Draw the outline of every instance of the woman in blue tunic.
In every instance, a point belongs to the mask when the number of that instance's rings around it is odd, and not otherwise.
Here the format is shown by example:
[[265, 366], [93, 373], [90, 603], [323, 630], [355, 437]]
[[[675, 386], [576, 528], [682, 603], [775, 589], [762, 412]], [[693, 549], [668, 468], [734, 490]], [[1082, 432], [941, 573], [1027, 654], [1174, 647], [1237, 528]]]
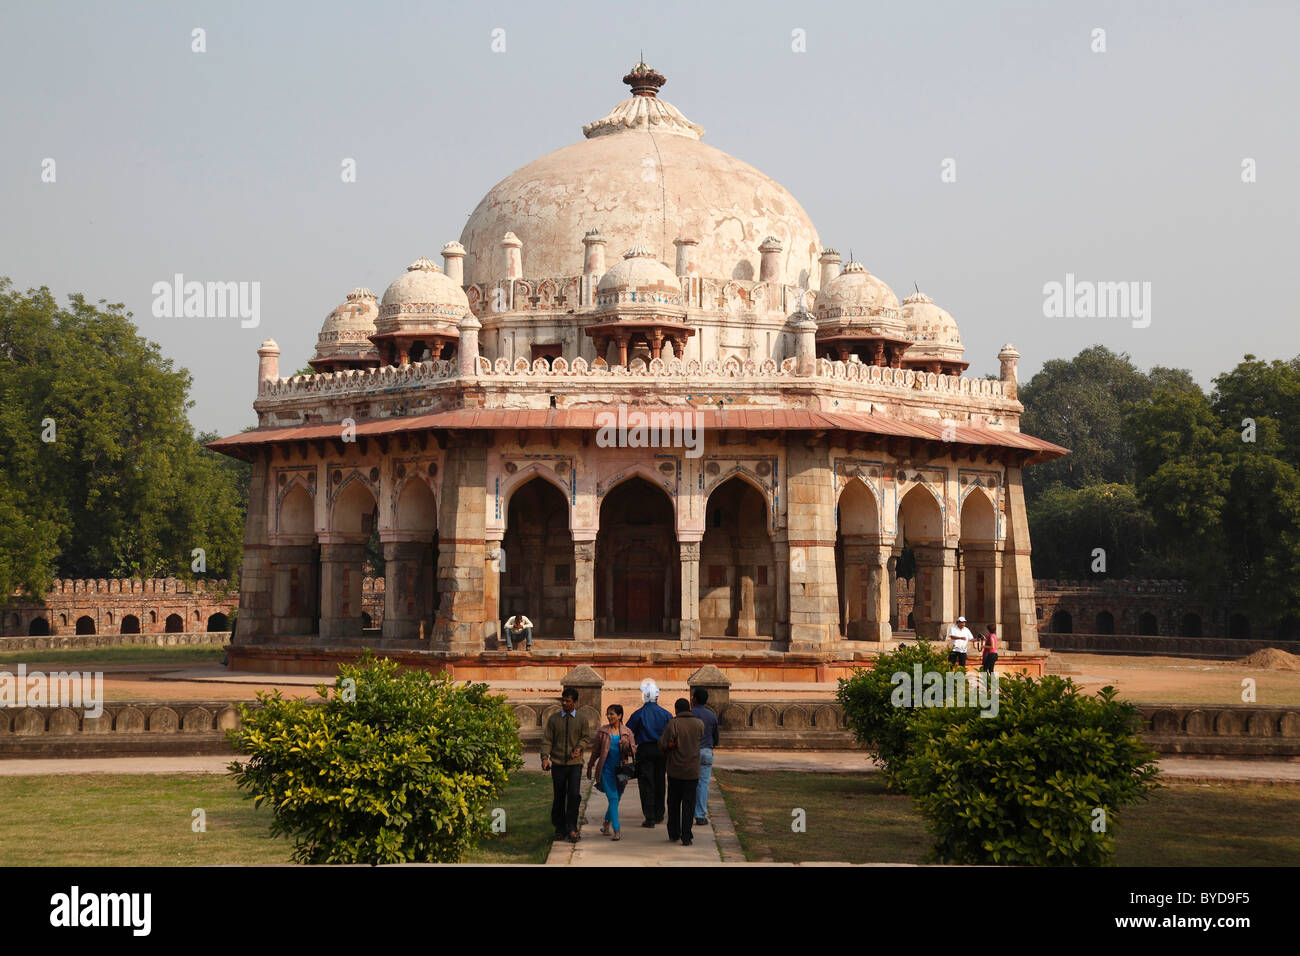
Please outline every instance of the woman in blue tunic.
[[608, 797], [608, 806], [600, 832], [617, 840], [621, 840], [621, 830], [619, 818], [619, 803], [627, 779], [619, 779], [616, 772], [619, 766], [634, 759], [636, 750], [633, 735], [623, 726], [623, 707], [618, 704], [611, 704], [606, 711], [607, 724], [599, 728], [597, 740], [592, 748], [591, 755], [587, 769], [587, 777], [591, 779], [596, 768], [600, 767], [600, 776], [595, 786]]

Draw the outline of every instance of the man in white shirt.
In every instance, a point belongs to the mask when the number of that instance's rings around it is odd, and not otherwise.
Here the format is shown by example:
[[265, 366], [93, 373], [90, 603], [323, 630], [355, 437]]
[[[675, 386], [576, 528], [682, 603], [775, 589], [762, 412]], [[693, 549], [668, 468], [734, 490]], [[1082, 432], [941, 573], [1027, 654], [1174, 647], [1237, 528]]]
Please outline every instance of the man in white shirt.
[[523, 615], [516, 613], [507, 620], [504, 629], [508, 650], [514, 650], [514, 640], [522, 635], [526, 643], [526, 649], [531, 649], [532, 643], [532, 630], [534, 626], [530, 619]]
[[966, 625], [966, 620], [965, 616], [959, 616], [955, 625], [950, 628], [948, 635], [950, 645], [949, 662], [966, 666], [969, 644], [973, 639], [973, 635]]

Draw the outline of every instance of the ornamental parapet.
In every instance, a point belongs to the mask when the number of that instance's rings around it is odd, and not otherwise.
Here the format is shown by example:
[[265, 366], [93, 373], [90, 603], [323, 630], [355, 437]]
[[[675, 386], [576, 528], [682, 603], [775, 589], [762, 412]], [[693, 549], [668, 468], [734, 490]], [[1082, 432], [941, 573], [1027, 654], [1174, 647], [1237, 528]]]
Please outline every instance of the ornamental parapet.
[[[853, 362], [816, 360], [813, 376], [796, 376], [797, 359], [772, 360], [708, 360], [654, 359], [647, 363], [638, 357], [626, 366], [610, 366], [600, 360], [589, 362], [584, 358], [569, 359], [489, 359], [479, 356], [476, 366], [477, 379], [526, 379], [544, 380], [584, 378], [604, 382], [617, 378], [744, 379], [755, 381], [784, 381], [795, 378], [802, 382], [821, 380], [859, 382], [870, 385], [1000, 399], [1007, 397], [1003, 381], [955, 376]], [[415, 364], [297, 376], [261, 382], [258, 399], [322, 396], [343, 397], [360, 393], [447, 382], [461, 377], [455, 361], [435, 360]]]

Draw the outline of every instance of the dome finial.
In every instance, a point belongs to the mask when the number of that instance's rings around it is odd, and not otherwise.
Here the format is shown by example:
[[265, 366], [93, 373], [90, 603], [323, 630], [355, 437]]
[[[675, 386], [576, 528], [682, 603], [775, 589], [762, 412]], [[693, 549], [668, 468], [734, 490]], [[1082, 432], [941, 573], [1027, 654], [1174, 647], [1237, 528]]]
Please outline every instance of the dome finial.
[[659, 88], [666, 84], [666, 78], [645, 63], [642, 58], [623, 78], [623, 82], [631, 87], [632, 95], [652, 98], [656, 98]]

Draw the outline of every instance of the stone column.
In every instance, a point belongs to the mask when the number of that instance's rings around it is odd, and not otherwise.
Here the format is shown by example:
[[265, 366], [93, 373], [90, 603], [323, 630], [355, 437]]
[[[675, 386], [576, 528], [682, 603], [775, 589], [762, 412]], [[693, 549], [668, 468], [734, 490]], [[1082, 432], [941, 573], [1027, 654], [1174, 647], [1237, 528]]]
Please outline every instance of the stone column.
[[681, 569], [681, 604], [680, 637], [683, 648], [691, 648], [696, 646], [699, 640], [700, 629], [699, 610], [699, 584], [700, 540], [680, 540], [679, 546]]
[[466, 378], [477, 376], [477, 360], [480, 354], [479, 333], [482, 328], [481, 324], [472, 312], [464, 316], [458, 324], [460, 335], [456, 350], [459, 375]]
[[898, 590], [897, 563], [900, 551], [895, 547], [890, 550], [890, 555], [887, 561], [888, 585], [888, 614], [887, 619], [892, 629], [901, 629], [897, 588]]
[[1016, 399], [1018, 391], [1018, 361], [1020, 354], [1013, 344], [1008, 343], [1002, 347], [998, 355], [1000, 362], [1000, 378], [1004, 386], [1004, 394], [1011, 399]]
[[961, 613], [967, 616], [971, 625], [986, 626], [993, 623], [998, 634], [1002, 635], [1001, 622], [1001, 553], [992, 543], [966, 544], [964, 551], [966, 569]]
[[430, 598], [433, 586], [433, 570], [430, 564], [431, 542], [420, 540], [410, 532], [380, 532], [385, 562], [385, 600], [382, 636], [386, 639], [417, 639], [428, 636], [432, 626]]
[[842, 259], [839, 253], [831, 248], [825, 248], [818, 260], [821, 267], [819, 288], [824, 291], [830, 282], [840, 274]]
[[876, 535], [844, 535], [845, 625], [844, 637], [851, 640], [884, 641], [891, 638], [888, 563], [892, 554], [892, 545], [885, 543]]
[[894, 560], [892, 543], [877, 542], [868, 548], [864, 557], [867, 562], [867, 591], [864, 612], [863, 640], [882, 642], [892, 640], [891, 614], [893, 597], [891, 564]]
[[444, 273], [459, 286], [464, 286], [463, 273], [463, 261], [466, 255], [466, 250], [459, 242], [453, 241], [445, 244], [442, 250], [442, 255], [444, 259]]
[[278, 358], [280, 351], [274, 339], [266, 339], [258, 349], [259, 363], [258, 379], [260, 392], [262, 382], [273, 381], [278, 378]]
[[779, 240], [771, 236], [767, 236], [759, 246], [760, 256], [760, 267], [759, 280], [765, 282], [779, 282], [781, 277], [780, 254], [784, 250]]
[[594, 538], [574, 540], [574, 584], [575, 604], [574, 637], [575, 641], [594, 641], [595, 622], [594, 591], [594, 572], [595, 542]]
[[445, 456], [443, 489], [438, 526], [440, 530], [437, 584], [440, 597], [433, 635], [437, 649], [472, 653], [484, 649], [485, 591], [484, 587], [487, 448], [482, 435], [455, 436]]
[[956, 557], [955, 548], [940, 543], [913, 546], [917, 569], [915, 584], [915, 622], [917, 636], [931, 641], [946, 639], [947, 629], [954, 622], [958, 613], [955, 601], [955, 577]]
[[347, 536], [335, 534], [321, 537], [321, 584], [322, 604], [320, 624], [320, 639], [326, 642], [332, 639], [362, 636], [362, 581], [366, 542]]
[[789, 558], [788, 535], [784, 529], [780, 529], [773, 535], [775, 595], [775, 630], [774, 639], [778, 641], [790, 641], [789, 603], [790, 594], [789, 577]]
[[485, 595], [484, 626], [484, 636], [485, 646], [491, 639], [496, 638], [498, 649], [505, 644], [500, 632], [503, 620], [500, 604], [500, 584], [502, 564], [505, 555], [501, 537], [485, 539], [484, 590]]
[[675, 273], [680, 279], [696, 275], [697, 268], [694, 262], [694, 247], [698, 245], [698, 240], [685, 237], [677, 237], [673, 242], [676, 249]]
[[834, 509], [833, 475], [828, 442], [824, 439], [792, 438], [787, 443], [787, 527], [789, 556], [790, 645], [790, 651], [817, 651], [839, 637], [834, 546], [836, 532]]
[[1020, 467], [1008, 467], [1006, 475], [1006, 500], [1007, 536], [1003, 552], [1002, 577], [1002, 612], [1004, 616], [1006, 647], [1012, 650], [1038, 650], [1034, 589], [1030, 557], [1031, 549]]
[[[274, 566], [269, 545], [269, 521], [268, 508], [269, 466], [265, 456], [258, 455], [251, 464], [246, 526], [244, 532], [239, 596], [238, 631], [231, 643], [240, 644], [261, 639], [272, 633], [274, 616], [272, 608]], [[141, 632], [145, 631], [148, 617], [141, 613]], [[52, 635], [58, 617], [49, 614]]]
[[815, 339], [817, 328], [816, 322], [812, 315], [806, 312], [795, 313], [792, 318], [796, 336], [796, 356], [797, 360], [796, 373], [801, 376], [812, 376], [816, 369], [816, 348]]
[[521, 278], [523, 274], [522, 265], [522, 241], [512, 232], [507, 232], [500, 243], [503, 254], [503, 263], [505, 279], [512, 281]]
[[582, 241], [585, 248], [584, 261], [584, 275], [591, 276], [598, 278], [606, 271], [605, 262], [605, 249], [606, 241], [596, 228], [588, 231]]
[[[262, 595], [267, 599], [266, 613], [250, 615], [252, 620], [246, 631], [242, 616], [238, 628], [241, 637], [252, 635], [309, 635], [315, 633], [319, 606], [317, 592], [317, 556], [315, 545], [275, 545], [260, 553], [269, 557], [270, 592]], [[244, 614], [246, 589], [241, 578], [240, 599], [240, 615]], [[249, 600], [258, 600], [258, 591], [248, 590]], [[245, 568], [248, 563], [248, 549], [245, 553]]]

